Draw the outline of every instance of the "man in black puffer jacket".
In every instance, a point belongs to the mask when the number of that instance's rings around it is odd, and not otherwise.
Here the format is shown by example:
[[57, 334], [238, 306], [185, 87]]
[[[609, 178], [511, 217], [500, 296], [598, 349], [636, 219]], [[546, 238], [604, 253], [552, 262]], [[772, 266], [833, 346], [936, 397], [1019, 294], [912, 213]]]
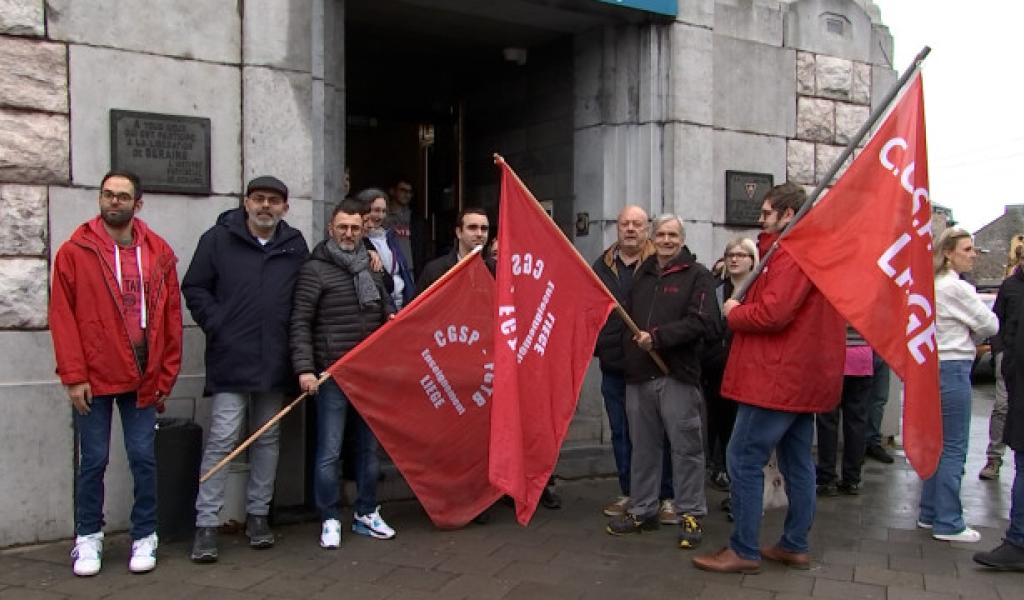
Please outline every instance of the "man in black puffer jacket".
[[[667, 434], [670, 443], [674, 490], [674, 506], [680, 520], [679, 546], [686, 549], [696, 548], [702, 537], [701, 518], [707, 513], [704, 486], [704, 452], [701, 419], [703, 400], [700, 389], [700, 353], [704, 339], [715, 339], [719, 328], [719, 310], [714, 294], [714, 279], [686, 248], [682, 221], [677, 215], [662, 215], [653, 223], [655, 254], [639, 267], [629, 297], [628, 311], [641, 331], [630, 340], [624, 332], [626, 408], [632, 445], [631, 480], [631, 497], [626, 513], [610, 522], [606, 530], [613, 534], [633, 533], [658, 527], [658, 491], [660, 482], [664, 439]], [[658, 353], [668, 367], [668, 373], [663, 373], [650, 354], [651, 349]]]
[[[291, 320], [290, 344], [293, 367], [303, 391], [316, 394], [317, 426], [316, 462], [314, 477], [314, 498], [323, 520], [320, 543], [323, 548], [339, 548], [341, 540], [339, 497], [338, 464], [349, 400], [331, 377], [318, 387], [318, 375], [380, 327], [395, 311], [385, 287], [382, 273], [370, 269], [368, 251], [362, 242], [364, 205], [356, 200], [345, 199], [335, 209], [330, 222], [329, 238], [315, 247], [310, 258], [301, 269], [296, 283]], [[383, 540], [396, 534], [381, 518], [376, 500], [376, 490], [379, 471], [376, 439], [363, 419], [354, 411], [355, 423], [357, 496], [354, 506], [353, 532]]]
[[[243, 207], [222, 213], [214, 226], [202, 235], [181, 287], [189, 311], [206, 336], [206, 393], [212, 395], [210, 424], [201, 467], [205, 473], [227, 455], [237, 445], [251, 400], [250, 428], [258, 428], [275, 415], [295, 386], [287, 349], [292, 296], [297, 273], [309, 253], [303, 234], [282, 220], [288, 209], [288, 190], [284, 183], [271, 176], [256, 177], [248, 185]], [[268, 548], [275, 542], [267, 520], [276, 476], [279, 451], [279, 430], [276, 424], [258, 438], [249, 450], [250, 480], [247, 489], [247, 533], [254, 548]], [[191, 557], [196, 562], [215, 562], [218, 556], [217, 533], [227, 480], [226, 468], [200, 485], [196, 501], [196, 532]]]

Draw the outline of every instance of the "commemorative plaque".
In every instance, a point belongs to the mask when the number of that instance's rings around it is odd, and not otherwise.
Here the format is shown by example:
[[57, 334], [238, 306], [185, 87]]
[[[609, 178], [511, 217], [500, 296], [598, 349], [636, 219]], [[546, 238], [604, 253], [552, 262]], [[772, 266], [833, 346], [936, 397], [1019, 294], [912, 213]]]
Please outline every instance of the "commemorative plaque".
[[757, 173], [727, 170], [725, 174], [726, 178], [726, 226], [758, 227], [760, 212], [764, 197], [773, 186], [773, 175], [764, 173]]
[[116, 110], [110, 110], [111, 149], [111, 168], [132, 171], [140, 177], [143, 190], [147, 192], [194, 194], [207, 194], [211, 193], [210, 119], [205, 118]]

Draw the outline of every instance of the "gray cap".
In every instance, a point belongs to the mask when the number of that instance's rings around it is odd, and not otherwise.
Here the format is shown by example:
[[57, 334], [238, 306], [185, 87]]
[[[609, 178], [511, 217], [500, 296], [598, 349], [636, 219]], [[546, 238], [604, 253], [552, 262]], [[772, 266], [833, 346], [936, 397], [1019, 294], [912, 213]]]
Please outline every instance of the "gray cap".
[[259, 190], [263, 190], [276, 192], [282, 195], [287, 202], [288, 198], [288, 188], [283, 182], [275, 177], [266, 175], [254, 178], [248, 183], [246, 191], [247, 196], [253, 192]]

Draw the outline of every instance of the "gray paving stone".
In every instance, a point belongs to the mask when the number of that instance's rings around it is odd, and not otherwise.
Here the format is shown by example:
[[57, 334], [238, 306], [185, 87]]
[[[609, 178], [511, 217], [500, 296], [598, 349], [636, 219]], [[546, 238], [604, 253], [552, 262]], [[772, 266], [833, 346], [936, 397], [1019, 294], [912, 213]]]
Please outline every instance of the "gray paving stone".
[[888, 556], [883, 554], [842, 550], [837, 550], [827, 549], [822, 558], [822, 562], [826, 564], [832, 564], [856, 566], [863, 565], [872, 565], [882, 567], [888, 566]]
[[763, 571], [758, 576], [743, 577], [742, 587], [783, 593], [811, 594], [814, 583], [813, 579], [796, 575], [787, 569], [776, 571]]
[[924, 589], [924, 581], [922, 573], [903, 570], [893, 570], [870, 566], [859, 566], [855, 568], [854, 582], [887, 586], [894, 586], [919, 589]]
[[457, 576], [451, 573], [423, 568], [402, 566], [397, 568], [377, 581], [378, 584], [422, 591], [436, 591]]
[[[770, 600], [773, 595], [770, 591], [745, 587], [740, 587], [717, 583], [706, 583], [703, 589], [697, 597], [703, 600]], [[737, 582], [742, 579], [746, 579], [746, 577], [741, 578], [737, 577]]]
[[319, 576], [342, 582], [371, 582], [383, 578], [397, 567], [392, 564], [381, 563], [376, 561], [345, 557], [326, 565], [314, 573]]
[[792, 570], [793, 574], [798, 576], [816, 578], [823, 578], [841, 581], [853, 581], [854, 565], [836, 564], [826, 564], [812, 559], [811, 568], [807, 570]]
[[510, 561], [524, 561], [542, 563], [548, 563], [558, 554], [558, 550], [549, 547], [525, 546], [517, 544], [505, 544], [497, 549], [491, 556], [499, 560], [506, 559]]
[[277, 574], [271, 571], [260, 568], [221, 564], [213, 565], [209, 565], [204, 569], [197, 569], [196, 574], [188, 578], [188, 582], [196, 585], [237, 590], [243, 590], [251, 587]]
[[336, 584], [335, 580], [324, 577], [296, 573], [285, 576], [278, 575], [262, 581], [251, 589], [256, 592], [274, 597], [304, 599], [314, 595], [332, 585]]
[[45, 591], [21, 589], [15, 589], [9, 588], [5, 590], [0, 590], [0, 600], [60, 600], [68, 597], [68, 596]]
[[950, 594], [905, 588], [894, 587], [887, 590], [887, 600], [950, 600], [959, 597], [955, 594]]
[[925, 574], [925, 590], [933, 592], [953, 593], [968, 597], [972, 600], [998, 600], [998, 594], [994, 586], [989, 582], [980, 581], [973, 579], [968, 580], [960, 579], [952, 575]]
[[435, 568], [439, 570], [457, 574], [470, 574], [478, 576], [491, 576], [507, 566], [512, 559], [486, 555], [458, 554], [449, 557]]
[[527, 581], [518, 584], [504, 596], [504, 600], [570, 600], [584, 597], [584, 590], [573, 586]]
[[900, 556], [918, 558], [922, 556], [921, 544], [912, 542], [895, 542], [886, 540], [870, 539], [861, 539], [859, 549], [861, 552], [885, 554], [892, 556]]
[[841, 600], [886, 600], [886, 589], [881, 586], [858, 583], [843, 582], [826, 579], [816, 579], [812, 594], [816, 598], [833, 598]]
[[897, 571], [907, 571], [940, 575], [948, 575], [956, 572], [956, 566], [953, 560], [942, 558], [916, 558], [905, 556], [891, 556], [889, 563], [890, 568]]
[[449, 581], [437, 591], [442, 597], [453, 598], [469, 598], [483, 600], [497, 600], [505, 596], [515, 585], [512, 581], [475, 574], [462, 574]]
[[330, 586], [310, 597], [310, 600], [337, 600], [340, 598], [366, 600], [378, 600], [386, 598], [395, 593], [396, 589], [368, 583], [356, 582], [339, 582]]

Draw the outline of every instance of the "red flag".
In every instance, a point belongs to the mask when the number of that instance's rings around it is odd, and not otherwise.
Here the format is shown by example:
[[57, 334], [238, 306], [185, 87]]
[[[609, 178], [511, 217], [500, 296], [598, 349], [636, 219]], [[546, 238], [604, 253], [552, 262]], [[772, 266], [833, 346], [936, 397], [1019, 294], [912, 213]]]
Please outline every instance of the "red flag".
[[434, 523], [440, 527], [462, 527], [496, 501], [502, 494], [488, 480], [489, 401], [493, 387], [493, 320], [494, 280], [480, 258], [463, 260], [446, 275], [444, 281], [428, 289], [386, 324], [328, 369], [385, 448]]
[[540, 496], [554, 468], [575, 409], [584, 374], [590, 362], [596, 337], [616, 302], [507, 164], [499, 160], [502, 171], [497, 262], [497, 311], [495, 321], [495, 386], [491, 424], [490, 478], [493, 484], [515, 499], [518, 521], [525, 526], [531, 519]]
[[942, 446], [937, 347], [935, 338], [934, 277], [932, 258], [931, 205], [929, 199], [923, 90], [920, 72], [910, 81], [899, 102], [841, 179], [781, 242], [816, 286], [905, 382], [903, 423], [904, 444], [909, 461], [921, 477], [927, 478], [935, 471]]

